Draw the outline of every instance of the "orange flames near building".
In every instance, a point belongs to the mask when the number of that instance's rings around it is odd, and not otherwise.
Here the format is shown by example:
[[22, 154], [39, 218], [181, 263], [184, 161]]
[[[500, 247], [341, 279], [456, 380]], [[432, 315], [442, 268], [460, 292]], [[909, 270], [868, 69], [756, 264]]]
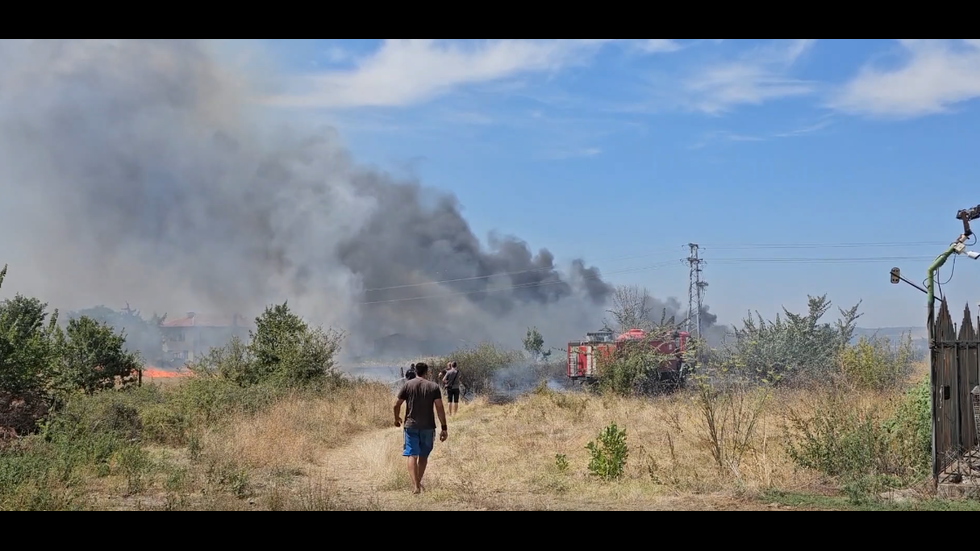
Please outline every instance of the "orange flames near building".
[[190, 377], [194, 375], [190, 372], [181, 372], [169, 371], [151, 367], [145, 367], [143, 371], [143, 379], [164, 379], [175, 378]]

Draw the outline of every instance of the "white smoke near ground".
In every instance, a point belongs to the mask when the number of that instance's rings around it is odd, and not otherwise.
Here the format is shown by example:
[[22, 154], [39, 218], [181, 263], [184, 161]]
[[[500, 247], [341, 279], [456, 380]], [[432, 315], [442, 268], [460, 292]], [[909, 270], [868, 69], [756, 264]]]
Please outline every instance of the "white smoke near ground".
[[[129, 303], [143, 311], [182, 317], [189, 311], [253, 317], [268, 305], [289, 300], [290, 307], [314, 323], [345, 329], [350, 336], [345, 348], [353, 354], [439, 354], [457, 347], [461, 339], [519, 343], [527, 326], [536, 325], [552, 342], [572, 339], [598, 326], [612, 289], [595, 269], [578, 260], [562, 271], [545, 248], [535, 253], [517, 237], [499, 237], [484, 247], [466, 222], [454, 197], [357, 165], [335, 131], [273, 127], [249, 98], [263, 83], [223, 62], [208, 42], [197, 40], [72, 40], [5, 40], [0, 43], [0, 260], [11, 265], [8, 287], [66, 310]], [[376, 346], [383, 336], [395, 340], [388, 350]]]
[[545, 364], [539, 363], [524, 362], [505, 367], [494, 372], [491, 382], [493, 396], [509, 399], [515, 399], [544, 385], [547, 389], [558, 392], [562, 392], [577, 389], [577, 385], [565, 376], [565, 364], [559, 361]]

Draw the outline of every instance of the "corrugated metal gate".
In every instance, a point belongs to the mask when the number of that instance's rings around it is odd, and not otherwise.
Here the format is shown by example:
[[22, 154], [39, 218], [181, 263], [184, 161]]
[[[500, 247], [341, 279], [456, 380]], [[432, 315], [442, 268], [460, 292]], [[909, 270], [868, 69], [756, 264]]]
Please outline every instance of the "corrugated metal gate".
[[[958, 334], [952, 321], [947, 302], [943, 300], [936, 319], [931, 340], [931, 357], [933, 405], [933, 478], [938, 483], [940, 475], [965, 454], [976, 448], [978, 441], [975, 418], [973, 412], [971, 391], [980, 383], [980, 343], [969, 307], [965, 307], [963, 319]], [[979, 319], [976, 327], [980, 327]]]

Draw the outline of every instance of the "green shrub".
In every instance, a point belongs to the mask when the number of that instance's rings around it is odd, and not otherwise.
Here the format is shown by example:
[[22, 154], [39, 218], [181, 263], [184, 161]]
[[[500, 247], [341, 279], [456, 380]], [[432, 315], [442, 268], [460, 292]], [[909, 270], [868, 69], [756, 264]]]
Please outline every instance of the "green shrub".
[[77, 510], [85, 507], [79, 498], [81, 492], [77, 483], [78, 478], [73, 471], [66, 471], [56, 448], [39, 437], [34, 436], [18, 440], [14, 445], [0, 453], [0, 511], [50, 511]]
[[272, 404], [288, 391], [270, 384], [242, 387], [234, 381], [223, 379], [195, 378], [185, 382], [170, 397], [171, 403], [191, 418], [189, 422], [202, 425], [209, 425], [236, 413], [254, 414]]
[[127, 483], [126, 490], [126, 495], [138, 495], [142, 493], [146, 486], [146, 477], [153, 468], [153, 464], [146, 451], [137, 445], [131, 445], [125, 447], [117, 454], [119, 470], [124, 474]]
[[911, 477], [919, 479], [930, 475], [932, 458], [932, 438], [931, 389], [929, 377], [926, 377], [907, 391], [893, 418], [884, 423], [889, 434], [900, 463], [908, 468]]
[[[659, 326], [647, 332], [647, 338], [621, 343], [611, 357], [598, 356], [598, 390], [621, 396], [645, 395], [667, 389], [672, 381], [660, 381], [660, 369], [665, 363], [676, 360], [676, 355], [661, 353], [658, 349], [659, 343], [670, 340], [669, 336], [673, 331], [673, 326]], [[694, 348], [689, 348], [684, 362], [687, 366], [693, 359]]]
[[613, 480], [623, 476], [630, 449], [627, 446], [625, 430], [620, 430], [614, 422], [601, 431], [597, 439], [589, 443], [586, 447], [590, 454], [590, 460], [588, 468], [590, 474], [603, 480]]
[[600, 391], [628, 397], [642, 394], [647, 382], [653, 373], [653, 367], [648, 363], [643, 355], [621, 355], [611, 360], [602, 363], [598, 380], [597, 387]]
[[192, 415], [182, 407], [176, 407], [172, 400], [166, 400], [161, 403], [148, 403], [140, 409], [139, 416], [142, 429], [142, 437], [147, 442], [171, 446], [186, 446], [192, 426]]
[[18, 440], [0, 455], [0, 503], [5, 510], [58, 510], [78, 508], [85, 505], [77, 499], [81, 488], [79, 480], [87, 476], [105, 476], [111, 474], [114, 464], [120, 464], [129, 490], [139, 492], [143, 487], [148, 466], [139, 448], [142, 429], [138, 410], [147, 393], [137, 392], [104, 392], [93, 395], [76, 394], [68, 399], [60, 410], [52, 414], [42, 426], [40, 434]]
[[336, 366], [335, 359], [340, 350], [344, 335], [340, 332], [311, 326], [290, 311], [287, 303], [267, 308], [256, 320], [257, 330], [250, 332], [250, 342], [246, 344], [236, 337], [229, 344], [223, 347], [212, 349], [206, 357], [190, 366], [191, 371], [201, 376], [221, 378], [233, 382], [241, 387], [269, 384], [285, 387], [296, 387], [327, 382], [338, 383], [343, 377]]
[[897, 347], [893, 347], [889, 339], [861, 337], [858, 343], [846, 347], [839, 353], [838, 362], [842, 377], [857, 388], [876, 390], [883, 390], [894, 388], [905, 381], [913, 371], [914, 352], [911, 334], [905, 334]]
[[844, 477], [877, 473], [886, 469], [885, 460], [888, 454], [888, 442], [885, 434], [881, 429], [881, 420], [874, 410], [858, 409], [839, 396], [834, 396], [819, 407], [812, 418], [806, 418], [793, 411], [790, 415], [791, 424], [799, 435], [788, 443], [788, 454], [799, 466], [811, 469], [832, 477]]
[[735, 328], [733, 338], [726, 346], [723, 365], [728, 369], [751, 377], [768, 384], [778, 385], [803, 379], [824, 380], [833, 368], [838, 352], [848, 345], [855, 330], [860, 302], [849, 310], [840, 309], [841, 319], [834, 325], [819, 322], [831, 307], [831, 302], [825, 296], [808, 296], [808, 312], [804, 314], [793, 313], [783, 308], [783, 315], [777, 315], [774, 321], [767, 321], [759, 314], [744, 319], [741, 328]]
[[859, 501], [882, 489], [916, 483], [928, 475], [931, 462], [931, 411], [929, 403], [929, 381], [925, 380], [909, 390], [893, 416], [885, 419], [876, 409], [859, 407], [845, 392], [833, 392], [823, 398], [812, 416], [803, 416], [792, 410], [790, 414], [793, 431], [787, 444], [787, 452], [798, 466], [811, 469], [836, 479], [855, 501]]
[[446, 367], [449, 362], [456, 361], [460, 372], [460, 380], [467, 390], [478, 394], [490, 391], [493, 386], [494, 374], [503, 369], [520, 364], [525, 360], [524, 356], [520, 351], [507, 349], [494, 343], [485, 342], [475, 346], [458, 349], [446, 357], [434, 359], [430, 367], [433, 377]]
[[569, 463], [566, 456], [563, 454], [556, 454], [555, 459], [555, 465], [557, 470], [561, 473], [565, 473], [569, 467]]
[[739, 477], [743, 458], [751, 449], [760, 422], [771, 395], [766, 388], [756, 388], [740, 383], [720, 385], [711, 385], [703, 375], [695, 378], [696, 391], [694, 399], [700, 419], [699, 438], [704, 446], [710, 450], [713, 459], [720, 470]]

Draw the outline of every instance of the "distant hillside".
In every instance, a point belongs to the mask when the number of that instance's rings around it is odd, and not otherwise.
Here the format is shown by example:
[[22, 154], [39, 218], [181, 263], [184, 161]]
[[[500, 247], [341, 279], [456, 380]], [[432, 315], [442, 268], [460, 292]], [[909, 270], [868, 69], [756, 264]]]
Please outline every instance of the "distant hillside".
[[856, 328], [854, 335], [855, 342], [862, 336], [873, 337], [871, 336], [883, 337], [887, 337], [890, 341], [895, 342], [902, 338], [906, 333], [911, 333], [913, 344], [917, 349], [928, 350], [928, 334], [924, 325], [920, 327], [898, 327], [876, 328]]

